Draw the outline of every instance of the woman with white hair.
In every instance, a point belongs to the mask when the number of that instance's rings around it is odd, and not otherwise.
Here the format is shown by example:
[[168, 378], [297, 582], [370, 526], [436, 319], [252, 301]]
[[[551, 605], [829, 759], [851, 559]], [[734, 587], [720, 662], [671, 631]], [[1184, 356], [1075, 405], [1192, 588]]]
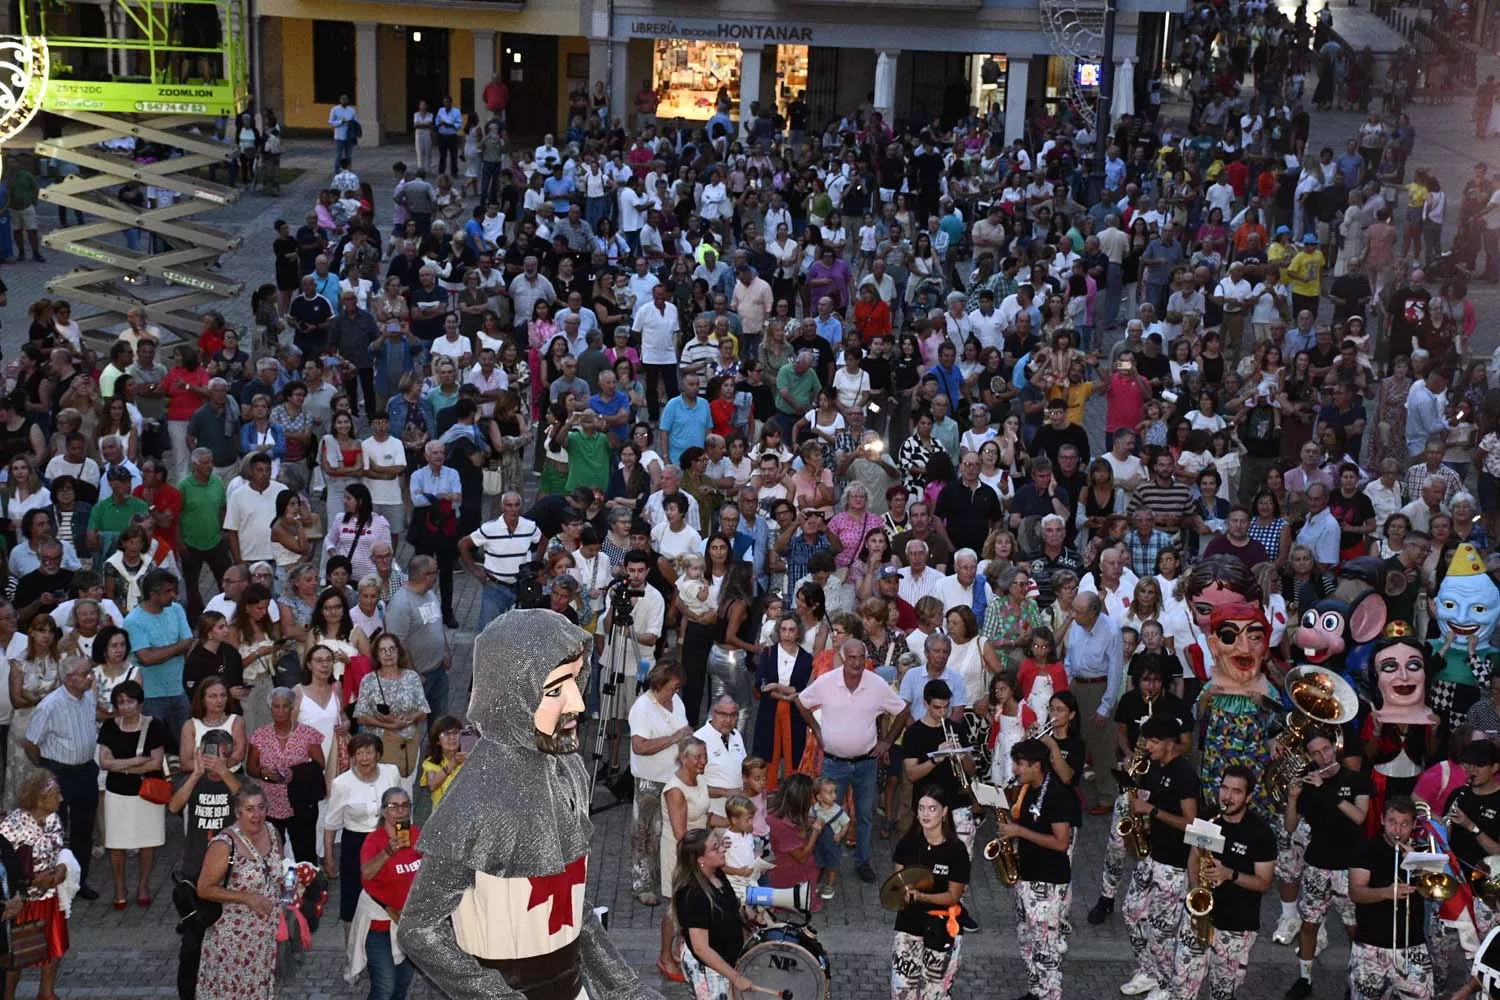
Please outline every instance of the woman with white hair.
[[983, 445], [998, 436], [998, 430], [990, 424], [990, 411], [988, 406], [982, 403], [974, 403], [969, 408], [970, 425], [960, 438], [960, 456], [971, 452], [978, 453]]
[[1452, 536], [1455, 543], [1469, 543], [1474, 545], [1479, 552], [1484, 553], [1489, 552], [1490, 540], [1487, 531], [1477, 516], [1477, 505], [1474, 496], [1465, 490], [1461, 490], [1453, 495], [1449, 503], [1449, 507], [1452, 518]]

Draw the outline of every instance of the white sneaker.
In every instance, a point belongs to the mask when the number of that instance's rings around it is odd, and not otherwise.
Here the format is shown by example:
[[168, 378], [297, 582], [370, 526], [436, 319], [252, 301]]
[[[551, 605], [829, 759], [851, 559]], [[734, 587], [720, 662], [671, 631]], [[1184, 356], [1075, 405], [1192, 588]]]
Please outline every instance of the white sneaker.
[[1139, 996], [1151, 993], [1159, 988], [1156, 980], [1143, 972], [1137, 972], [1133, 978], [1120, 987], [1120, 992], [1127, 996]]
[[1284, 915], [1278, 921], [1272, 938], [1275, 943], [1283, 945], [1293, 945], [1297, 940], [1301, 924], [1300, 918], [1294, 915]]
[[1328, 945], [1328, 932], [1326, 923], [1320, 925], [1317, 936], [1315, 951], [1315, 958], [1325, 950]]
[[1145, 996], [1145, 1000], [1171, 1000], [1171, 995], [1168, 991], [1158, 987]]
[[1057, 950], [1059, 954], [1067, 954], [1069, 949], [1068, 941], [1066, 936], [1063, 936], [1059, 941]]

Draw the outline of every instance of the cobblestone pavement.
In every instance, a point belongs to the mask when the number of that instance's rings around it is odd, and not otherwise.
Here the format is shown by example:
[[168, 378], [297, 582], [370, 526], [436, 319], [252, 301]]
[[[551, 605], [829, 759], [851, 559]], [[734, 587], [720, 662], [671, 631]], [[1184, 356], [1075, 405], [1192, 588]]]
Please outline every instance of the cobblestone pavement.
[[[112, 911], [105, 902], [79, 903], [71, 926], [72, 948], [63, 964], [57, 994], [64, 999], [142, 1000], [175, 996], [175, 942], [167, 889], [168, 864], [160, 864], [153, 885], [158, 902], [151, 910]], [[862, 885], [847, 862], [838, 895], [815, 920], [833, 968], [832, 996], [840, 1000], [871, 1000], [888, 995], [890, 915], [880, 911], [874, 887]], [[1121, 917], [1091, 928], [1083, 919], [1097, 892], [1107, 818], [1089, 817], [1077, 853], [1071, 949], [1064, 961], [1064, 994], [1067, 998], [1112, 996], [1132, 972], [1130, 949]], [[225, 274], [245, 279], [249, 288], [269, 277], [273, 219], [300, 220], [325, 176], [328, 152], [324, 142], [290, 141], [283, 163], [307, 171], [277, 199], [248, 196], [211, 217], [213, 223], [245, 237], [244, 249], [224, 261]], [[591, 903], [611, 907], [613, 937], [649, 983], [658, 983], [654, 963], [659, 913], [634, 903], [628, 887], [628, 808], [616, 808], [597, 816], [589, 890]], [[974, 910], [984, 929], [965, 938], [963, 963], [954, 993], [957, 998], [1013, 997], [1025, 992], [1024, 971], [1016, 953], [1012, 901], [981, 860], [974, 879]], [[1474, 141], [1468, 118], [1468, 97], [1450, 105], [1412, 108], [1419, 135], [1415, 162], [1433, 165], [1449, 190], [1457, 191], [1478, 159], [1496, 162], [1500, 141]], [[368, 986], [343, 982], [341, 929], [330, 919], [317, 934], [312, 958], [279, 991], [288, 1000], [364, 997]], [[0, 344], [12, 355], [24, 333], [26, 304], [43, 294], [43, 281], [70, 266], [64, 255], [53, 253], [46, 265], [12, 264], [0, 269], [10, 295]], [[1263, 916], [1266, 935], [1256, 947], [1251, 975], [1239, 1000], [1279, 998], [1297, 974], [1291, 952], [1268, 941], [1276, 904], [1268, 898]], [[390, 164], [410, 152], [404, 145], [360, 150], [355, 168], [373, 182], [378, 198], [388, 197]], [[1336, 931], [1334, 943], [1317, 963], [1317, 996], [1341, 997], [1347, 948]], [[1500, 307], [1500, 291], [1481, 285], [1470, 293], [1484, 318], [1473, 348], [1486, 356], [1500, 341], [1493, 318]], [[1318, 113], [1314, 120], [1312, 143], [1340, 145], [1359, 119], [1351, 113]], [[455, 705], [468, 689], [471, 631], [460, 632], [453, 687]], [[478, 594], [467, 577], [460, 573], [456, 601], [458, 618], [471, 627], [478, 617]], [[1341, 31], [1356, 37], [1366, 13], [1338, 7], [1334, 15]], [[248, 299], [227, 303], [225, 311], [236, 326], [250, 321]], [[1102, 406], [1091, 406], [1088, 420], [1096, 451], [1102, 443]], [[108, 899], [107, 866], [100, 861], [92, 880]], [[888, 870], [889, 842], [876, 844], [877, 869]], [[41, 205], [43, 231], [56, 227], [54, 211]], [[181, 834], [173, 834], [163, 855], [176, 858]], [[413, 997], [436, 997], [438, 993], [419, 980]], [[35, 996], [35, 978], [30, 976], [21, 986], [20, 997]], [[688, 996], [681, 986], [663, 991], [674, 1000]], [[381, 204], [379, 215], [389, 218], [389, 205]]]

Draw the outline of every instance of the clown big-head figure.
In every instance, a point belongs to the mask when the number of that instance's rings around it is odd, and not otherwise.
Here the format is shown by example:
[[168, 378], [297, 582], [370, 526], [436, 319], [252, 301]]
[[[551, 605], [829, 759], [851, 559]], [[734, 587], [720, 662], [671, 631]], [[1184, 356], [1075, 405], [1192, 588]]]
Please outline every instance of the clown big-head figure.
[[1481, 649], [1491, 646], [1496, 623], [1500, 620], [1500, 588], [1486, 570], [1484, 561], [1473, 545], [1465, 543], [1458, 546], [1433, 599], [1434, 613], [1445, 641], [1451, 638], [1456, 647], [1468, 647], [1472, 638], [1474, 648]]

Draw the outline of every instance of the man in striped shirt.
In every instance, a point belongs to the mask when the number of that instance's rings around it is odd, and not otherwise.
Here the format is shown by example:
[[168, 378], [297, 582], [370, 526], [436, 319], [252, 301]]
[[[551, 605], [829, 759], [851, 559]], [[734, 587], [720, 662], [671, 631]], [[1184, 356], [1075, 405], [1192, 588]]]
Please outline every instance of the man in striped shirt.
[[97, 891], [87, 885], [98, 799], [98, 766], [95, 759], [97, 732], [95, 717], [96, 699], [92, 693], [92, 664], [83, 656], [71, 656], [64, 659], [60, 668], [61, 684], [38, 704], [27, 723], [23, 747], [31, 763], [52, 773], [58, 784], [62, 799], [62, 810], [69, 832], [69, 846], [79, 863], [82, 883], [78, 891], [79, 898], [86, 900], [98, 899]]
[[[521, 566], [532, 558], [533, 552], [543, 537], [537, 524], [521, 515], [522, 497], [514, 491], [503, 494], [501, 501], [502, 513], [500, 517], [483, 524], [471, 534], [459, 540], [459, 551], [465, 567], [483, 586], [480, 621], [481, 626], [515, 607], [517, 577]], [[476, 563], [474, 557], [476, 549], [483, 554], [483, 566]]]
[[1127, 513], [1132, 514], [1143, 506], [1154, 511], [1156, 526], [1165, 531], [1175, 544], [1181, 544], [1183, 528], [1191, 528], [1194, 517], [1192, 513], [1193, 497], [1191, 488], [1175, 479], [1173, 475], [1174, 462], [1170, 451], [1163, 449], [1154, 456], [1151, 463], [1152, 480], [1139, 487], [1130, 501]]

